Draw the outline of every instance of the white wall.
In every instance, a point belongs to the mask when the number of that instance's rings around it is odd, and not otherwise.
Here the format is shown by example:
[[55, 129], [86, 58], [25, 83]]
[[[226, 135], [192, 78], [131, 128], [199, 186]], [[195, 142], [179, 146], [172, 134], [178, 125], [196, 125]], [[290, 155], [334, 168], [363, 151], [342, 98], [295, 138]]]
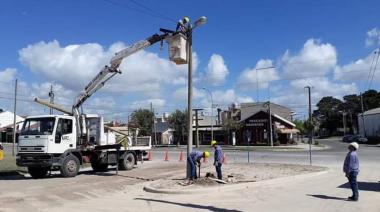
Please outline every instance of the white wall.
[[[0, 113], [0, 128], [2, 128], [13, 124], [14, 120], [14, 115], [13, 113], [8, 111], [5, 111]], [[16, 122], [20, 122], [24, 121], [24, 118], [21, 117], [16, 115]]]
[[367, 133], [364, 133], [363, 120], [361, 115], [358, 115], [358, 122], [359, 130], [359, 134], [364, 135], [364, 134], [368, 137], [372, 137], [372, 136], [376, 137], [380, 137], [380, 114], [373, 114], [369, 115], [364, 115], [364, 120], [365, 132]]

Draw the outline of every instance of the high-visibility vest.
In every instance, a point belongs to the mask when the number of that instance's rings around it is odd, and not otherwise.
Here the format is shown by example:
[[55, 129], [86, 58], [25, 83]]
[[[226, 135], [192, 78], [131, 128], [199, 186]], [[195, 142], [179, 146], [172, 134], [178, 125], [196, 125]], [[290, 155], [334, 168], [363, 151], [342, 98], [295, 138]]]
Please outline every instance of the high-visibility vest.
[[3, 160], [4, 156], [4, 151], [2, 150], [0, 150], [0, 160]]

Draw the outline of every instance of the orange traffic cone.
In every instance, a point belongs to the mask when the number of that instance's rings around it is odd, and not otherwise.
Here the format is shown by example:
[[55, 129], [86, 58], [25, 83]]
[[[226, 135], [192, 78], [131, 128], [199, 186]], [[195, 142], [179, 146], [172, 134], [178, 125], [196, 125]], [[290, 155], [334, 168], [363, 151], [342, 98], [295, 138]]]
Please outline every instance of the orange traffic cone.
[[152, 161], [152, 155], [150, 150], [148, 153], [148, 159], [147, 157], [148, 161]]
[[225, 153], [224, 152], [222, 159], [222, 164], [227, 164], [227, 157]]
[[166, 151], [165, 156], [164, 162], [165, 161], [169, 161], [169, 158], [168, 151]]
[[183, 162], [184, 160], [183, 151], [181, 151], [179, 159], [180, 162]]

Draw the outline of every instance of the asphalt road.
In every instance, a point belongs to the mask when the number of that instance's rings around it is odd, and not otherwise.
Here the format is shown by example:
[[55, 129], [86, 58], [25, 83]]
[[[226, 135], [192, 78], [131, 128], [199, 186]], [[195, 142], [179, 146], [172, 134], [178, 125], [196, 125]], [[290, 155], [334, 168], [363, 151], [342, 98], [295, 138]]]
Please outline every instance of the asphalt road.
[[[249, 151], [249, 156], [250, 162], [284, 163], [301, 164], [310, 164], [310, 155], [308, 150], [288, 150], [290, 149], [272, 151], [272, 150], [258, 148]], [[320, 139], [320, 143], [328, 147], [327, 149], [311, 151], [312, 165], [331, 166], [341, 166], [348, 150], [347, 149], [348, 144], [342, 142], [338, 137], [333, 139]], [[380, 145], [373, 145], [361, 144], [358, 152], [361, 166], [372, 165], [380, 160]], [[169, 160], [179, 160], [181, 151], [186, 155], [186, 146], [178, 148], [174, 147], [162, 147], [153, 149], [152, 154], [153, 160], [164, 160], [166, 152], [168, 152]], [[248, 162], [248, 151], [242, 150], [240, 147], [237, 151], [229, 147], [224, 149], [224, 152], [227, 158], [227, 162]], [[207, 150], [212, 152], [213, 148], [201, 147], [200, 151]]]
[[[310, 164], [310, 155], [308, 150], [291, 150], [287, 149], [283, 150], [273, 151], [266, 148], [255, 148], [250, 150], [249, 152], [240, 147], [235, 149], [232, 147], [226, 147], [223, 152], [226, 154], [227, 162], [248, 162], [248, 156], [249, 158], [249, 162], [272, 163], [282, 163], [305, 164]], [[331, 139], [320, 139], [319, 142], [329, 148], [322, 150], [311, 151], [312, 165], [333, 166], [338, 166], [342, 165], [345, 156], [347, 152], [347, 143], [342, 143], [340, 138], [335, 138]], [[371, 165], [380, 160], [380, 145], [376, 145], [360, 144], [359, 152], [359, 158], [362, 166]], [[186, 146], [181, 146], [180, 148], [174, 147], [159, 147], [151, 149], [153, 161], [164, 161], [166, 152], [168, 152], [169, 160], [172, 161], [179, 161], [181, 150], [186, 160]], [[12, 155], [12, 144], [3, 144], [4, 148], [5, 154]], [[212, 148], [203, 145], [200, 149], [201, 151], [206, 150], [213, 152]]]

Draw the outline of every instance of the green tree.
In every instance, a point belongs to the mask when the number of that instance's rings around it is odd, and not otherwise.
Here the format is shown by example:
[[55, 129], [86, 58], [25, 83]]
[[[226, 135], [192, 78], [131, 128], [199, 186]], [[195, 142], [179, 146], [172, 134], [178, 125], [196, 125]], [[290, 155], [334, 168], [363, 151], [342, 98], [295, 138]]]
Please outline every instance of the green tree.
[[149, 110], [147, 109], [137, 109], [139, 110], [135, 110], [131, 115], [131, 121], [135, 127], [139, 128], [139, 134], [143, 136], [151, 136], [152, 133], [153, 119], [154, 114]]
[[301, 120], [295, 120], [292, 122], [296, 125], [296, 129], [297, 129], [299, 130], [301, 134], [305, 134], [309, 131], [307, 131], [304, 124], [305, 122]]
[[340, 112], [343, 110], [343, 102], [340, 100], [336, 98], [329, 96], [327, 97], [323, 97], [317, 104], [318, 109], [316, 113], [321, 117], [324, 117], [321, 119], [320, 128], [326, 129], [330, 135], [335, 133], [337, 132], [337, 128], [342, 126], [342, 116]]
[[229, 141], [231, 140], [231, 136], [232, 132], [235, 132], [242, 128], [243, 124], [239, 122], [231, 117], [228, 117], [224, 120], [223, 121], [222, 128], [226, 134], [227, 135], [228, 143], [233, 143]]
[[171, 114], [168, 118], [168, 120], [170, 127], [174, 129], [174, 137], [176, 140], [177, 144], [179, 144], [179, 142], [184, 140], [184, 136], [187, 135], [187, 123], [188, 121], [187, 110], [183, 111], [177, 109], [176, 111]]

